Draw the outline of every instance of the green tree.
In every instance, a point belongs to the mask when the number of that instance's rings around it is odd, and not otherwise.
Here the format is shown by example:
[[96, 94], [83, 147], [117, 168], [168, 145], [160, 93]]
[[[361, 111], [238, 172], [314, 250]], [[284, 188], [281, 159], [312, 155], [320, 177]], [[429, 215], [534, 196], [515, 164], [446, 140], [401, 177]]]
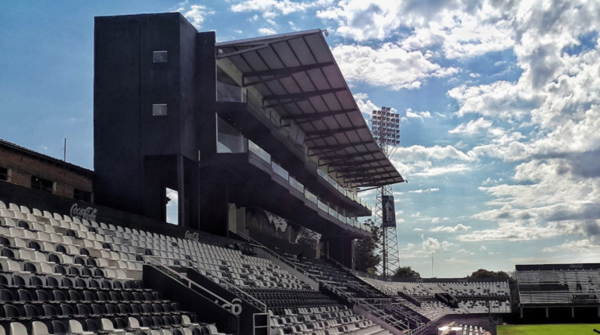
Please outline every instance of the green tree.
[[355, 270], [364, 272], [368, 272], [368, 268], [375, 268], [381, 261], [381, 256], [376, 254], [375, 250], [379, 247], [381, 239], [381, 232], [380, 227], [371, 224], [371, 228], [372, 232], [371, 236], [362, 239], [357, 241], [355, 245]]
[[509, 273], [502, 271], [491, 271], [484, 269], [478, 269], [478, 270], [474, 272], [470, 275], [465, 278], [495, 278], [499, 279], [508, 280], [511, 285], [515, 282], [514, 273]]
[[406, 267], [401, 267], [394, 273], [393, 277], [400, 278], [421, 278], [420, 274], [414, 270], [409, 266], [404, 266]]

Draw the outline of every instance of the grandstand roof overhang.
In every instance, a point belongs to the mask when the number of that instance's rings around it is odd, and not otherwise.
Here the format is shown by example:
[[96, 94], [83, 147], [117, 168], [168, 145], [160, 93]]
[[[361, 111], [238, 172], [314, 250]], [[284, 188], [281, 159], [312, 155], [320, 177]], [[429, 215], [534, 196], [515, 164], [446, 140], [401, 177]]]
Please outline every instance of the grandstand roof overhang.
[[216, 43], [217, 58], [228, 58], [242, 72], [242, 86], [255, 86], [263, 98], [263, 107], [275, 109], [280, 116], [283, 124], [292, 120], [306, 133], [305, 142], [310, 151], [310, 155], [318, 157], [320, 166], [328, 166], [329, 172], [336, 172], [337, 176], [358, 187], [380, 186], [403, 182], [403, 178], [382, 151], [374, 139], [358, 106], [326, 42], [321, 29], [317, 29], [286, 34], [274, 35], [265, 37]]

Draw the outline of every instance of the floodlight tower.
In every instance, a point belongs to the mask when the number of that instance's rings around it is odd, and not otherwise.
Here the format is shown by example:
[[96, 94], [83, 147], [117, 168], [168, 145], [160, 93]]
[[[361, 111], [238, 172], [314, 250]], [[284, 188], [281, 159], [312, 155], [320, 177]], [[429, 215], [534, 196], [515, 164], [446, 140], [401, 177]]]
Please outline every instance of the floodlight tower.
[[[382, 241], [380, 249], [376, 251], [382, 256], [382, 262], [378, 269], [384, 277], [392, 276], [400, 266], [394, 205], [393, 190], [391, 185], [385, 185], [378, 188], [376, 194], [376, 206], [374, 214], [374, 221], [376, 226], [379, 226], [382, 231]], [[390, 107], [382, 107], [381, 110], [373, 110], [371, 117], [371, 130], [375, 140], [388, 159], [392, 157], [400, 143], [399, 115], [391, 111]]]

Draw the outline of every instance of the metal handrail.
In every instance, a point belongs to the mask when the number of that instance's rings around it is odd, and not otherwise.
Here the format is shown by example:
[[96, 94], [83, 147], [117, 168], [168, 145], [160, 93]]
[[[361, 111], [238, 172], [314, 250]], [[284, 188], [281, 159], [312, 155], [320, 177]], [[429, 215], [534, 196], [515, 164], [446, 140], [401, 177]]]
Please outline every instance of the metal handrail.
[[179, 279], [188, 283], [188, 288], [192, 289], [192, 285], [198, 288], [220, 301], [228, 305], [234, 305], [234, 304], [221, 297], [209, 290], [205, 288], [178, 272], [164, 265], [159, 261], [155, 259], [154, 260], [155, 256], [151, 256], [145, 255], [145, 259], [153, 262], [161, 268], [171, 274], [175, 276]]
[[223, 278], [219, 278], [219, 280], [224, 282], [228, 284], [227, 286], [228, 290], [230, 288], [238, 292], [248, 299], [258, 304], [258, 306], [255, 305], [250, 302], [248, 302], [260, 309], [264, 312], [266, 313], [268, 310], [267, 305], [253, 297], [253, 296], [244, 291], [236, 286], [228, 280]]

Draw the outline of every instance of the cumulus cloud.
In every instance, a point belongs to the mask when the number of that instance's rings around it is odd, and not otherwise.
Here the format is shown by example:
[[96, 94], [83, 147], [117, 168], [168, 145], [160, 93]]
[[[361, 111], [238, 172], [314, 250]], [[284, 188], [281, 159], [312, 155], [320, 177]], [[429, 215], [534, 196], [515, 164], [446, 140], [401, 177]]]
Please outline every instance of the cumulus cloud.
[[207, 15], [212, 15], [216, 12], [208, 10], [206, 6], [200, 5], [192, 5], [186, 10], [187, 1], [186, 3], [179, 4], [182, 6], [176, 10], [180, 12], [193, 24], [196, 29], [200, 29]]
[[406, 118], [412, 118], [419, 119], [423, 122], [425, 118], [431, 118], [431, 114], [429, 111], [425, 111], [421, 112], [414, 111], [410, 108], [409, 107], [406, 111]]
[[476, 120], [472, 120], [465, 124], [464, 123], [453, 129], [448, 132], [451, 134], [455, 134], [474, 135], [479, 133], [481, 129], [487, 129], [492, 126], [493, 122], [486, 120], [485, 121], [483, 117]]
[[431, 232], [447, 232], [452, 233], [465, 231], [469, 230], [472, 226], [466, 226], [462, 224], [458, 224], [454, 227], [450, 226], [440, 226], [430, 229]]
[[259, 28], [258, 31], [261, 35], [270, 35], [277, 34], [277, 33], [274, 29], [270, 28]]
[[379, 47], [374, 47], [363, 45], [338, 45], [331, 49], [345, 78], [351, 83], [364, 83], [379, 87], [387, 87], [393, 90], [408, 89], [418, 89], [428, 77], [446, 77], [458, 72], [456, 68], [449, 67], [445, 68], [431, 61], [432, 56], [431, 52], [407, 51], [392, 43], [385, 43]]
[[298, 2], [287, 0], [244, 0], [230, 6], [230, 10], [234, 12], [261, 12], [264, 18], [273, 18], [279, 15], [288, 15], [297, 12], [303, 12], [310, 8], [326, 5], [330, 2], [325, 0], [310, 2]]

